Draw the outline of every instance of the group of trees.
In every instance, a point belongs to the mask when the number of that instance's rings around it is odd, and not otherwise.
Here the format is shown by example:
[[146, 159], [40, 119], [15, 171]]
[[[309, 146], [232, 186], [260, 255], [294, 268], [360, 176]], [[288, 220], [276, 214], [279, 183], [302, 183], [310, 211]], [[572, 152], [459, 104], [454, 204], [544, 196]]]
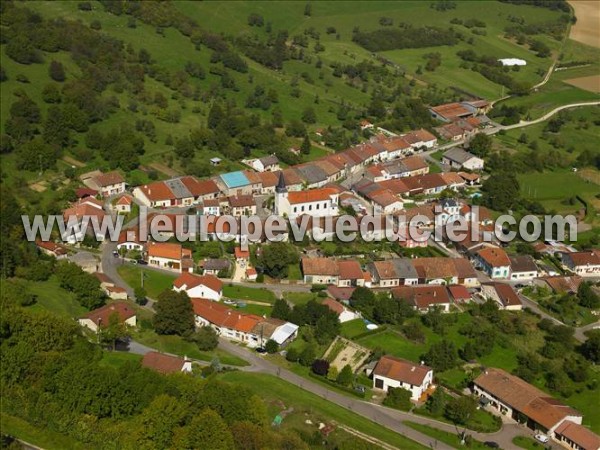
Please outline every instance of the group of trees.
[[83, 306], [90, 310], [92, 310], [104, 305], [106, 298], [105, 294], [100, 288], [100, 281], [94, 276], [84, 271], [77, 265], [73, 263], [65, 261], [59, 261], [56, 265], [54, 272], [59, 281], [61, 287], [75, 294], [77, 301]]
[[285, 278], [288, 273], [288, 266], [299, 263], [299, 257], [297, 249], [294, 246], [287, 243], [280, 242], [276, 242], [262, 248], [262, 252], [259, 258], [258, 264], [262, 269], [264, 273], [274, 278]]
[[308, 445], [293, 431], [278, 432], [271, 429], [266, 407], [262, 400], [243, 387], [214, 380], [204, 381], [188, 375], [163, 376], [153, 371], [141, 367], [139, 363], [129, 362], [118, 368], [102, 363], [102, 352], [98, 346], [87, 341], [80, 333], [78, 325], [72, 320], [44, 312], [34, 312], [18, 307], [3, 308], [0, 351], [3, 363], [0, 372], [3, 389], [3, 411], [35, 424], [69, 436], [89, 447], [104, 448], [115, 446], [125, 449], [152, 448], [195, 448], [242, 449], [270, 447], [308, 449]]
[[292, 322], [300, 326], [309, 326], [312, 330], [312, 335], [319, 344], [324, 344], [332, 340], [340, 332], [340, 323], [337, 314], [329, 309], [326, 305], [319, 303], [315, 300], [311, 300], [303, 305], [296, 305], [292, 308], [284, 299], [278, 299], [275, 303], [271, 315], [272, 317]]
[[384, 292], [376, 294], [370, 289], [363, 287], [357, 287], [353, 292], [350, 299], [350, 303], [353, 308], [359, 311], [365, 316], [379, 323], [402, 324], [405, 319], [412, 317], [416, 314], [413, 308], [406, 302], [390, 297], [388, 292]]
[[447, 45], [451, 46], [457, 43], [458, 39], [455, 33], [451, 28], [446, 30], [435, 27], [415, 27], [405, 24], [402, 28], [384, 28], [367, 32], [360, 31], [359, 27], [355, 27], [352, 38], [353, 41], [370, 51], [375, 52], [409, 48], [420, 48]]

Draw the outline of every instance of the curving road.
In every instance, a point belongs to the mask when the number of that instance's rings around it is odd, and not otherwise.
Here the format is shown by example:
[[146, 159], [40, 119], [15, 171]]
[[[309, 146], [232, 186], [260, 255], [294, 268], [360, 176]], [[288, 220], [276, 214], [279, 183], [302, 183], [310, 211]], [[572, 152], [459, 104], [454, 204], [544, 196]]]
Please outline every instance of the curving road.
[[595, 106], [600, 105], [600, 101], [589, 101], [587, 102], [582, 102], [565, 105], [556, 108], [537, 119], [530, 121], [522, 121], [517, 124], [504, 126], [500, 126], [497, 131], [502, 130], [508, 130], [525, 127], [543, 122], [547, 120], [559, 112], [563, 110], [580, 107], [589, 106]]

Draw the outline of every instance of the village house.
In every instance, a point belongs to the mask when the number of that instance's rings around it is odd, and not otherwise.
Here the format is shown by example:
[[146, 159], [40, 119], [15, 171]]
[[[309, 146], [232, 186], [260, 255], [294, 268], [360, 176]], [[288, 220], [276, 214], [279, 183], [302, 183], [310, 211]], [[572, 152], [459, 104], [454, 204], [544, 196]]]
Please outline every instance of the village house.
[[533, 283], [537, 286], [550, 289], [554, 294], [562, 294], [566, 293], [571, 294], [576, 294], [580, 285], [583, 281], [583, 278], [579, 276], [549, 276], [535, 279]]
[[123, 249], [127, 251], [136, 250], [134, 251], [144, 252], [144, 244], [140, 242], [139, 235], [139, 228], [132, 228], [130, 229], [121, 230], [119, 236], [117, 246], [117, 250], [119, 251]]
[[539, 271], [535, 261], [532, 256], [528, 255], [520, 255], [516, 256], [509, 256], [511, 272], [510, 279], [514, 281], [529, 281], [534, 279], [538, 277]]
[[450, 103], [436, 106], [429, 109], [432, 117], [438, 120], [445, 122], [453, 122], [463, 118], [471, 117], [475, 115], [475, 112], [471, 109], [460, 103], [454, 102], [455, 103]]
[[510, 275], [510, 260], [505, 251], [497, 247], [486, 247], [476, 252], [474, 258], [475, 261], [488, 276], [493, 279], [507, 279]]
[[407, 303], [420, 313], [425, 313], [435, 308], [445, 313], [449, 313], [452, 301], [445, 286], [399, 286], [392, 289], [392, 296], [396, 299], [401, 300]]
[[66, 248], [53, 242], [49, 241], [43, 241], [40, 239], [36, 239], [35, 243], [40, 252], [46, 255], [51, 256], [57, 259], [63, 259], [67, 257], [68, 252]]
[[469, 303], [472, 299], [472, 295], [470, 291], [466, 287], [462, 285], [452, 285], [447, 287], [451, 297], [455, 303]]
[[403, 209], [404, 203], [388, 189], [381, 189], [368, 193], [366, 196], [373, 208], [373, 215], [388, 215]]
[[581, 425], [582, 419], [582, 414], [521, 379], [501, 369], [495, 368], [488, 368], [473, 381], [473, 391], [480, 399], [480, 403], [514, 420], [525, 423], [531, 429], [542, 432], [553, 438], [556, 429], [566, 421]]
[[443, 285], [458, 284], [473, 287], [478, 285], [477, 274], [467, 259], [460, 258], [428, 257], [425, 258], [419, 258], [411, 260], [419, 279], [419, 284], [432, 284]]
[[93, 274], [100, 282], [100, 287], [107, 296], [113, 300], [127, 300], [128, 296], [126, 289], [119, 286], [116, 286], [113, 280], [105, 274], [100, 272], [94, 272]]
[[217, 217], [221, 215], [221, 205], [219, 199], [206, 199], [208, 200], [203, 200], [201, 204], [197, 206], [197, 210], [199, 214], [206, 216], [217, 216]]
[[187, 272], [193, 272], [193, 262], [191, 250], [183, 248], [180, 244], [173, 243], [149, 242], [147, 245], [147, 256], [148, 264], [151, 266], [180, 273]]
[[129, 195], [123, 195], [116, 201], [115, 206], [115, 210], [120, 214], [126, 214], [131, 213], [133, 200], [132, 199]]
[[600, 436], [594, 433], [584, 426], [568, 420], [564, 420], [554, 431], [554, 439], [564, 446], [573, 450], [600, 450]]
[[78, 320], [79, 324], [88, 328], [94, 332], [98, 332], [100, 328], [107, 326], [110, 321], [110, 317], [114, 314], [116, 314], [120, 323], [135, 327], [137, 318], [135, 310], [125, 302], [114, 302], [91, 311]]
[[260, 193], [264, 195], [269, 195], [275, 193], [275, 188], [278, 183], [280, 171], [274, 172], [268, 171], [266, 172], [261, 172], [257, 174], [258, 178], [260, 179], [261, 185], [261, 189]]
[[311, 284], [323, 284], [325, 285], [330, 284], [337, 285], [339, 280], [339, 269], [337, 261], [331, 258], [324, 258], [319, 257], [315, 258], [302, 258], [301, 262], [301, 266], [304, 279], [304, 283]]
[[584, 277], [600, 277], [600, 250], [598, 249], [584, 251], [567, 253], [562, 253], [561, 256], [562, 262], [564, 266], [575, 274]]
[[410, 144], [412, 148], [416, 150], [424, 148], [426, 149], [430, 149], [434, 148], [437, 144], [437, 138], [433, 134], [426, 130], [421, 128], [422, 129], [414, 130], [401, 136], [404, 140]]
[[360, 130], [363, 131], [371, 129], [375, 128], [374, 127], [374, 125], [372, 123], [365, 119], [364, 119], [359, 122], [360, 127]]
[[[102, 202], [92, 197], [87, 197], [79, 200], [63, 211], [63, 217], [66, 227], [62, 236], [62, 240], [71, 244], [75, 244], [82, 241], [86, 235], [91, 236], [99, 241], [103, 241], [105, 237], [100, 228], [95, 230], [93, 224], [96, 220], [99, 226], [101, 224], [106, 215], [103, 206]], [[87, 221], [87, 226], [84, 230], [83, 224]]]
[[216, 183], [212, 180], [204, 180], [200, 181], [191, 176], [185, 176], [164, 181], [158, 181], [134, 188], [133, 193], [134, 197], [140, 201], [143, 205], [154, 208], [163, 207], [187, 207], [205, 199], [214, 199], [220, 194], [220, 190]]
[[337, 261], [338, 271], [338, 280], [337, 287], [351, 287], [364, 286], [365, 282], [364, 275], [361, 266], [357, 260], [341, 260]]
[[188, 359], [153, 351], [146, 353], [142, 359], [141, 365], [144, 367], [165, 375], [176, 373], [192, 373], [192, 361]]
[[258, 274], [255, 268], [250, 267], [246, 269], [245, 274], [245, 279], [248, 281], [256, 281], [258, 277]]
[[276, 171], [280, 170], [279, 161], [277, 157], [273, 154], [264, 157], [253, 160], [251, 164], [252, 166], [257, 172]]
[[107, 197], [125, 192], [126, 186], [125, 180], [121, 174], [116, 171], [105, 173], [101, 173], [92, 177], [88, 182], [92, 188], [100, 192], [103, 197]]
[[506, 310], [519, 311], [523, 309], [523, 305], [518, 295], [512, 286], [497, 282], [493, 282], [491, 283], [483, 283], [481, 287], [481, 295], [485, 298], [495, 300], [498, 304], [500, 309]]
[[240, 195], [238, 196], [232, 196], [228, 198], [230, 207], [230, 211], [231, 215], [239, 217], [240, 216], [247, 216], [256, 215], [257, 207], [255, 199], [253, 195]]
[[484, 166], [484, 160], [463, 149], [456, 147], [446, 151], [443, 155], [442, 163], [449, 166], [454, 169], [465, 169], [475, 171], [483, 170]]
[[332, 188], [321, 188], [295, 192], [288, 192], [282, 175], [276, 188], [275, 205], [275, 214], [293, 219], [299, 216], [306, 214], [313, 217], [318, 217], [337, 216], [339, 213], [338, 205], [339, 199], [339, 194], [337, 190]]
[[318, 188], [322, 187], [329, 182], [329, 176], [318, 164], [314, 163], [309, 163], [305, 164], [299, 165], [293, 167], [299, 177], [304, 181], [304, 185], [307, 189], [311, 189]]
[[177, 292], [186, 292], [190, 298], [201, 298], [213, 301], [220, 301], [222, 297], [222, 291], [223, 285], [222, 281], [213, 275], [196, 275], [189, 273], [184, 273], [173, 281], [173, 290]]
[[197, 327], [210, 326], [222, 337], [244, 344], [251, 348], [263, 347], [269, 339], [274, 339], [281, 347], [297, 338], [298, 326], [275, 318], [263, 318], [256, 315], [243, 313], [229, 308], [219, 303], [204, 299], [191, 298]]
[[242, 250], [242, 248], [238, 246], [236, 246], [234, 250], [234, 255], [237, 262], [242, 263], [246, 263], [249, 261], [250, 257], [250, 252], [247, 250]]
[[419, 365], [406, 360], [387, 355], [380, 358], [373, 371], [373, 388], [387, 392], [391, 388], [402, 388], [411, 392], [411, 401], [417, 401], [432, 387], [433, 379], [433, 369], [423, 364]]
[[231, 268], [231, 264], [229, 260], [225, 259], [208, 258], [204, 260], [200, 263], [202, 270], [203, 275], [210, 275], [219, 276], [220, 273], [228, 272]]
[[373, 284], [379, 287], [392, 287], [405, 285], [409, 286], [418, 284], [418, 273], [412, 264], [410, 259], [406, 258], [399, 259], [394, 259], [369, 263], [367, 267], [372, 277]]
[[339, 319], [340, 323], [342, 323], [357, 319], [360, 315], [349, 309], [343, 304], [337, 301], [332, 298], [327, 298], [321, 302], [322, 304], [327, 306], [330, 310], [337, 314]]

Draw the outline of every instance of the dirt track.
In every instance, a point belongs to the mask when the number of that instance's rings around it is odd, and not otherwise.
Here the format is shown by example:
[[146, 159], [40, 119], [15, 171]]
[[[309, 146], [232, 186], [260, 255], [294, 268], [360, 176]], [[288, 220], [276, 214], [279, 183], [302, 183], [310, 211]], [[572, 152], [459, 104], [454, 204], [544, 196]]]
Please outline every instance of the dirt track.
[[598, 48], [600, 48], [600, 17], [600, 3], [596, 0], [570, 0], [568, 3], [573, 7], [577, 20], [576, 24], [571, 27], [570, 38], [576, 41]]

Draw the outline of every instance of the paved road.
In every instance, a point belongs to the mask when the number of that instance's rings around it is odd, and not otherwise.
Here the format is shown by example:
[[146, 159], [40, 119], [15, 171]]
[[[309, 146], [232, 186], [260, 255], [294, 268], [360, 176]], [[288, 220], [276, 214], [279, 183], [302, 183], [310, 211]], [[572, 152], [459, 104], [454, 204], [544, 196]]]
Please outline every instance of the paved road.
[[[431, 446], [433, 439], [407, 426], [403, 422], [409, 421], [431, 426], [452, 433], [460, 431], [453, 425], [432, 419], [393, 409], [343, 395], [293, 373], [265, 359], [258, 354], [246, 348], [221, 339], [218, 347], [250, 362], [252, 368], [247, 370], [276, 376], [301, 388], [377, 423], [387, 428], [397, 432], [426, 446]], [[478, 433], [467, 430], [467, 434], [480, 441], [495, 441], [504, 449], [515, 448], [511, 441], [515, 436], [522, 435], [533, 436], [531, 430], [516, 424], [505, 424], [501, 430], [495, 433]], [[436, 449], [448, 449], [453, 448], [437, 441]], [[557, 449], [562, 447], [552, 445]]]
[[508, 130], [525, 127], [537, 124], [545, 121], [561, 111], [574, 108], [586, 106], [593, 106], [600, 105], [600, 101], [591, 101], [587, 102], [582, 102], [565, 105], [556, 108], [537, 119], [530, 121], [522, 121], [518, 124], [503, 126], [499, 128], [503, 130]]

